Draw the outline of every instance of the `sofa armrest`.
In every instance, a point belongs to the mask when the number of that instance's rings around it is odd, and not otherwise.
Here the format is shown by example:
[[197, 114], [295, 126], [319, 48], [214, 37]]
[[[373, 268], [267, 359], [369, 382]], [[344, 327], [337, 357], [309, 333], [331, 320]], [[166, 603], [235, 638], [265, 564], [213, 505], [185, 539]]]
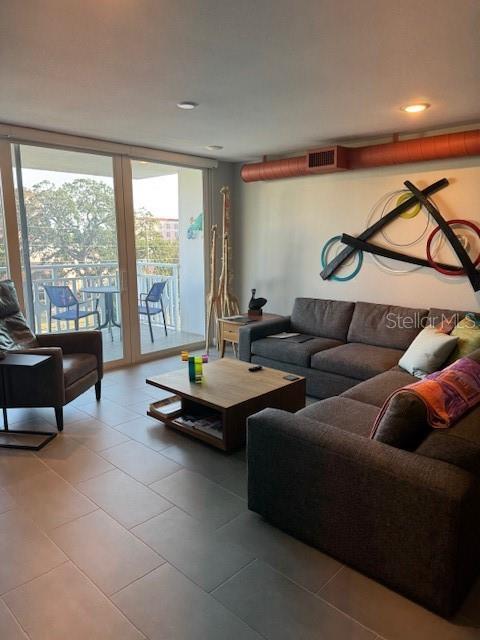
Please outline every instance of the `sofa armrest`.
[[279, 332], [290, 330], [290, 317], [286, 316], [258, 322], [253, 322], [239, 328], [239, 359], [245, 361], [250, 362], [251, 358], [251, 345], [254, 341]]
[[452, 615], [475, 578], [479, 563], [478, 538], [480, 534], [480, 495], [478, 478], [451, 465], [404, 451], [310, 419], [273, 409], [266, 409], [248, 419], [248, 500], [250, 509], [261, 514], [274, 524], [444, 616]]
[[16, 354], [45, 355], [52, 356], [49, 361], [33, 368], [27, 367], [12, 368], [7, 375], [7, 393], [9, 406], [45, 406], [60, 407], [65, 403], [65, 394], [63, 364], [63, 353], [61, 347], [41, 347], [20, 349], [12, 352]]
[[38, 344], [42, 347], [61, 347], [64, 354], [68, 355], [78, 353], [88, 353], [96, 356], [99, 379], [103, 377], [103, 350], [102, 335], [101, 331], [95, 330], [89, 331], [79, 331], [64, 333], [37, 334]]

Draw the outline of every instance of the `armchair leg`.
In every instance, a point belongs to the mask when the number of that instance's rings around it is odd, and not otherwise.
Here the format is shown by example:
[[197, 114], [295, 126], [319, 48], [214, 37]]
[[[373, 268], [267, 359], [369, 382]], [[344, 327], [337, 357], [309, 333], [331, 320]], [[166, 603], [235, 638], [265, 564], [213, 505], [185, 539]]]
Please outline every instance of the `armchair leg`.
[[165, 335], [166, 336], [168, 335], [167, 330], [166, 320], [164, 307], [163, 300], [164, 299], [160, 298], [161, 310], [163, 318], [164, 327]]
[[63, 407], [55, 407], [55, 414], [57, 427], [58, 431], [63, 431], [63, 426], [64, 428], [63, 421]]
[[154, 337], [150, 314], [151, 313], [147, 312], [147, 315], [149, 327], [150, 332], [151, 342], [154, 343]]
[[95, 390], [96, 400], [99, 401], [100, 401], [101, 397], [101, 380], [100, 380], [96, 383], [95, 384]]

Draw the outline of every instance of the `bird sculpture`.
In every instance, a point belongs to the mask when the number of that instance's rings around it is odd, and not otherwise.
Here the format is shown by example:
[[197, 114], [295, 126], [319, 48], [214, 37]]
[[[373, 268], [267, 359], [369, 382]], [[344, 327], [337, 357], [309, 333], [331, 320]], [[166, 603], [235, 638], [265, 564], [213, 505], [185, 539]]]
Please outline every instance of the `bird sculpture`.
[[251, 290], [252, 295], [248, 306], [248, 310], [249, 314], [254, 315], [262, 315], [262, 307], [267, 303], [267, 299], [262, 297], [256, 298], [255, 299], [256, 289]]

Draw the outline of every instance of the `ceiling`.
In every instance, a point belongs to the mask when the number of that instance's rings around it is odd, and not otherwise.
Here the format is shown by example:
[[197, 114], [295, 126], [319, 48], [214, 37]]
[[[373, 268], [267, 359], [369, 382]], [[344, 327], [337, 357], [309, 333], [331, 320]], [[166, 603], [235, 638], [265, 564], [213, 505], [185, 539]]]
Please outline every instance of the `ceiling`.
[[[480, 0], [221, 0], [103, 0], [20, 2], [16, 0], [0, 1], [0, 121], [224, 159], [241, 160], [313, 147], [321, 143], [442, 127], [480, 120]], [[406, 114], [399, 109], [402, 104], [426, 100], [433, 106], [423, 114]], [[180, 111], [175, 104], [183, 99], [200, 103], [194, 111]], [[205, 145], [223, 145], [222, 152], [207, 152]]]

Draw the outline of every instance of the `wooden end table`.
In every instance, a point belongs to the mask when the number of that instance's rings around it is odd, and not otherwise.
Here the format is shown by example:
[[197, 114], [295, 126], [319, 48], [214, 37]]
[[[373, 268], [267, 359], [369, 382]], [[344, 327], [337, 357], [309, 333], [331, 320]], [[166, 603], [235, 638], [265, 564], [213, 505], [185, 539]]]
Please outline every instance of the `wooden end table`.
[[[226, 357], [204, 365], [204, 380], [198, 384], [189, 381], [188, 363], [181, 369], [147, 379], [147, 384], [172, 392], [172, 402], [181, 402], [181, 408], [174, 414], [160, 418], [155, 413], [147, 412], [150, 416], [159, 419], [168, 426], [208, 443], [224, 451], [231, 451], [239, 448], [245, 444], [246, 436], [246, 421], [249, 416], [267, 407], [283, 409], [294, 413], [305, 406], [306, 386], [305, 378], [299, 376], [292, 380], [285, 379], [291, 374], [274, 369], [266, 368], [250, 373], [251, 364]], [[217, 437], [196, 428], [185, 426], [177, 418], [193, 413], [202, 415], [202, 411], [211, 414], [221, 420], [221, 431]]]
[[250, 324], [283, 317], [281, 315], [265, 313], [257, 317], [251, 317], [247, 313], [238, 315], [246, 320], [236, 321], [226, 318], [219, 318], [218, 322], [219, 328], [219, 334], [220, 338], [219, 342], [220, 348], [220, 357], [224, 358], [226, 343], [228, 342], [232, 343], [235, 355], [237, 355], [236, 346], [239, 342], [239, 337], [240, 327]]

